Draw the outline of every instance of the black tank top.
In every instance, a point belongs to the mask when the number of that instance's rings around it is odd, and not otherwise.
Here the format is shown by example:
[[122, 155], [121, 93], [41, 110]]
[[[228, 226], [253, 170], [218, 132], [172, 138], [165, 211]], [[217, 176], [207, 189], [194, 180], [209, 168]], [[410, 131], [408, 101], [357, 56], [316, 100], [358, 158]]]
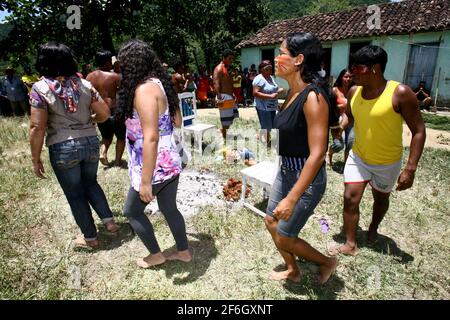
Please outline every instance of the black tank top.
[[285, 157], [291, 157], [299, 159], [305, 159], [309, 157], [310, 152], [308, 142], [308, 129], [303, 107], [307, 99], [309, 92], [314, 91], [318, 96], [320, 92], [328, 103], [328, 99], [322, 89], [313, 84], [309, 84], [296, 98], [288, 108], [280, 111], [276, 114], [274, 122], [275, 128], [279, 129], [279, 142], [278, 151], [280, 156]]

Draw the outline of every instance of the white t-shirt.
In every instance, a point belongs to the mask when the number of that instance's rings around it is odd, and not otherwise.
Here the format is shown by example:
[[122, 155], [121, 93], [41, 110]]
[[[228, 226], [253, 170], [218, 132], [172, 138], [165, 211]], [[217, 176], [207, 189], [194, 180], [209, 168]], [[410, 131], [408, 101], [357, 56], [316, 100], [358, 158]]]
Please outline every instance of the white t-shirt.
[[[278, 92], [278, 86], [272, 76], [270, 76], [270, 81], [268, 81], [262, 74], [258, 74], [255, 78], [252, 83], [253, 86], [259, 87], [261, 92], [265, 94], [270, 94]], [[274, 111], [277, 109], [278, 103], [277, 99], [272, 99], [268, 100], [255, 97], [256, 108], [260, 110], [267, 111]]]

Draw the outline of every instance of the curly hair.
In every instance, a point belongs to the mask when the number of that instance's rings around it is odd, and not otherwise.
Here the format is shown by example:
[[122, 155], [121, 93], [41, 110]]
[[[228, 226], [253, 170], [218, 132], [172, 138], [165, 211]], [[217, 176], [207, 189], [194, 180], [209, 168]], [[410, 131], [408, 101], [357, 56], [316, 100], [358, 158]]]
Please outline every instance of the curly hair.
[[286, 46], [291, 56], [295, 57], [301, 54], [305, 57], [299, 68], [300, 76], [305, 83], [312, 83], [323, 90], [326, 99], [329, 107], [329, 126], [335, 126], [339, 121], [339, 112], [336, 101], [336, 96], [327, 81], [319, 76], [318, 72], [322, 61], [323, 51], [321, 43], [314, 35], [308, 32], [295, 32], [287, 35], [286, 40]]
[[167, 72], [163, 67], [161, 62], [148, 43], [140, 40], [134, 39], [123, 44], [118, 54], [118, 59], [120, 62], [120, 68], [122, 75], [121, 83], [118, 94], [118, 101], [115, 114], [115, 118], [122, 121], [133, 116], [133, 103], [136, 89], [139, 85], [144, 83], [151, 78], [156, 78], [160, 80], [164, 88], [168, 101], [170, 115], [173, 123], [179, 102], [178, 97], [173, 87], [171, 79]]

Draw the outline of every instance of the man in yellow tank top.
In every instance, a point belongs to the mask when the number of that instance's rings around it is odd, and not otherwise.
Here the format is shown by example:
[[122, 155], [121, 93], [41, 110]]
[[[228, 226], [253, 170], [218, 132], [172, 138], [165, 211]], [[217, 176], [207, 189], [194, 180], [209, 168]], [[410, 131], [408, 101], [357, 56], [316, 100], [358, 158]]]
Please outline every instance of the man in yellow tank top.
[[[389, 207], [389, 196], [397, 183], [396, 191], [406, 190], [412, 186], [416, 169], [424, 147], [426, 133], [424, 124], [414, 92], [407, 86], [394, 81], [388, 81], [383, 77], [388, 58], [387, 54], [381, 47], [370, 45], [359, 50], [353, 57], [351, 71], [357, 86], [352, 87], [348, 93], [348, 103], [345, 118], [343, 122], [344, 127], [354, 121], [355, 142], [345, 165], [344, 174], [345, 187], [343, 216], [344, 220], [344, 231], [346, 235], [346, 243], [341, 246], [335, 246], [329, 249], [330, 254], [338, 254], [357, 255], [356, 232], [359, 219], [359, 207], [366, 185], [370, 183], [374, 200], [372, 221], [368, 229], [367, 245], [375, 245], [378, 236], [377, 229]], [[403, 147], [402, 142], [403, 120], [407, 124], [412, 136], [410, 147], [409, 157], [405, 167], [401, 173]]]

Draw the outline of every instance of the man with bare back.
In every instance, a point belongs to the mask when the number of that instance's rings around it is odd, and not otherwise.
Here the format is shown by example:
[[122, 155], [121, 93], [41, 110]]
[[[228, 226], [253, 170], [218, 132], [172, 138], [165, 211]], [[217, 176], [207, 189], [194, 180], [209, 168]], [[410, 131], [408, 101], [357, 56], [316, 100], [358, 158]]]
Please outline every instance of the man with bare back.
[[111, 110], [111, 117], [106, 121], [98, 124], [102, 137], [102, 145], [100, 153], [100, 162], [104, 165], [108, 165], [107, 153], [113, 139], [115, 134], [117, 139], [116, 148], [116, 153], [114, 165], [119, 166], [121, 165], [121, 160], [125, 147], [125, 134], [126, 130], [124, 122], [118, 123], [113, 116], [116, 105], [116, 96], [120, 82], [120, 74], [109, 71], [113, 69], [111, 52], [104, 50], [102, 50], [96, 53], [96, 64], [98, 69], [88, 74], [86, 79], [91, 82], [95, 89], [98, 91], [102, 98], [108, 105]]

